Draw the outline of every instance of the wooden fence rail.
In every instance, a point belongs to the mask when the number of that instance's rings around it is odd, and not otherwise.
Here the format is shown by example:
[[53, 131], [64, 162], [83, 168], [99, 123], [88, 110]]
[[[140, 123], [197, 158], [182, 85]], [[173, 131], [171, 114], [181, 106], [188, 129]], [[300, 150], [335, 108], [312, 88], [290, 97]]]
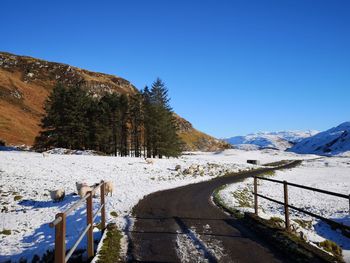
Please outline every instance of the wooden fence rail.
[[[258, 215], [258, 197], [262, 198], [267, 200], [284, 206], [285, 223], [285, 227], [288, 232], [290, 229], [289, 208], [316, 218], [322, 220], [330, 225], [331, 227], [341, 229], [346, 236], [350, 236], [350, 226], [348, 226], [330, 219], [324, 217], [289, 204], [288, 197], [288, 186], [304, 189], [325, 194], [330, 195], [349, 200], [349, 215], [350, 213], [350, 195], [347, 195], [315, 188], [311, 187], [283, 181], [267, 178], [255, 176], [254, 179], [254, 206], [255, 214]], [[258, 193], [258, 179], [272, 182], [276, 183], [283, 184], [284, 198], [283, 202], [271, 198]]]
[[[55, 263], [64, 263], [68, 261], [85, 235], [87, 235], [87, 249], [88, 259], [94, 257], [93, 223], [101, 211], [101, 232], [105, 229], [106, 220], [105, 211], [105, 184], [103, 181], [98, 185], [91, 191], [87, 193], [85, 197], [82, 198], [65, 211], [61, 213], [56, 214], [55, 220], [48, 225], [52, 228], [55, 227], [55, 256], [54, 254]], [[69, 214], [82, 205], [86, 201], [87, 218], [86, 227], [80, 235], [75, 243], [66, 254], [66, 219]], [[100, 187], [100, 196], [101, 196], [99, 209], [93, 215], [93, 197], [95, 193]]]

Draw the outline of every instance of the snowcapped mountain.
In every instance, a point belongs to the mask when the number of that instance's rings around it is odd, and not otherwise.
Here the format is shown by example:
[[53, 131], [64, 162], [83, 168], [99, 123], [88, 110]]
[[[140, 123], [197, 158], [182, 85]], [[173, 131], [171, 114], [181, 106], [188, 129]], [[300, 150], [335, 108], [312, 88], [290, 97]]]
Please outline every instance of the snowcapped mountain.
[[249, 150], [254, 149], [260, 149], [269, 148], [281, 150], [286, 150], [305, 138], [312, 136], [318, 133], [317, 131], [310, 131], [306, 132], [300, 131], [282, 131], [278, 132], [261, 132], [253, 134], [249, 134], [245, 136], [237, 136], [225, 139], [224, 140], [237, 148]]
[[317, 134], [311, 137], [303, 139], [287, 151], [299, 153], [310, 153], [324, 155], [335, 155], [342, 154], [350, 150], [350, 122], [344, 122], [338, 126]]

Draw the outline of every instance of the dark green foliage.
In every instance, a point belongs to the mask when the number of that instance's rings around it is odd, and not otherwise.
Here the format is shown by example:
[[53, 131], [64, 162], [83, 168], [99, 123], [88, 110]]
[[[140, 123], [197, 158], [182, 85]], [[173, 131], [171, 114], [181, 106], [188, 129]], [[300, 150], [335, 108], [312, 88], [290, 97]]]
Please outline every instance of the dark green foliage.
[[148, 136], [149, 144], [147, 148], [152, 152], [151, 156], [156, 157], [162, 158], [162, 156], [178, 156], [181, 152], [181, 142], [177, 134], [177, 128], [175, 124], [174, 115], [169, 103], [170, 99], [168, 97], [168, 91], [164, 83], [158, 78], [153, 84], [150, 92], [145, 89], [146, 95], [148, 102], [147, 112], [146, 113], [148, 117], [147, 120], [150, 123], [147, 127], [149, 130], [145, 132]]
[[113, 154], [116, 156], [118, 153], [119, 143], [118, 145], [120, 135], [119, 130], [119, 118], [120, 120], [119, 111], [119, 96], [116, 94], [108, 94], [101, 98], [100, 103], [101, 101], [101, 107], [103, 108], [104, 116], [101, 116], [103, 121], [102, 121], [101, 125], [104, 129], [104, 137], [103, 146], [101, 150], [107, 153]]
[[87, 92], [79, 86], [67, 88], [59, 84], [55, 88], [45, 104], [46, 115], [42, 120], [41, 126], [43, 130], [35, 140], [35, 149], [44, 150], [54, 147], [59, 147], [73, 149], [90, 149], [110, 154], [124, 156], [133, 155], [137, 157], [145, 156], [150, 157], [177, 156], [181, 153], [182, 143], [177, 135], [177, 129], [172, 110], [169, 103], [168, 91], [163, 82], [158, 78], [153, 84], [150, 91], [147, 87], [141, 92], [131, 96], [114, 94], [107, 94], [98, 99], [89, 96]]
[[130, 120], [131, 145], [131, 152], [133, 152], [135, 157], [140, 157], [142, 153], [141, 145], [142, 139], [142, 135], [144, 119], [144, 114], [143, 103], [142, 94], [137, 94], [133, 96], [132, 96], [130, 100], [129, 112]]
[[142, 93], [143, 104], [144, 114], [144, 152], [146, 157], [150, 158], [152, 154], [152, 142], [153, 136], [152, 138], [155, 116], [154, 118], [153, 112], [153, 108], [151, 102], [151, 93], [148, 87], [146, 86]]
[[87, 112], [90, 99], [85, 91], [79, 86], [74, 87], [66, 90], [62, 85], [59, 85], [54, 88], [53, 92], [49, 97], [46, 103], [45, 108], [47, 115], [43, 118], [41, 127], [44, 129], [36, 140], [36, 147], [47, 148], [50, 146], [61, 147], [71, 149], [85, 149], [85, 145], [88, 140], [88, 131]]
[[128, 156], [129, 154], [129, 149], [128, 144], [129, 140], [129, 131], [128, 127], [129, 117], [129, 104], [128, 99], [126, 95], [121, 95], [119, 99], [119, 116], [120, 116], [119, 120], [119, 124], [120, 144], [120, 155], [123, 156]]
[[87, 129], [88, 127], [87, 135], [86, 148], [101, 151], [101, 147], [103, 149], [104, 144], [105, 144], [104, 140], [105, 132], [104, 127], [104, 123], [106, 122], [103, 117], [104, 115], [105, 117], [105, 110], [103, 106], [102, 108], [100, 101], [99, 101], [95, 99], [91, 99], [89, 102], [88, 108], [86, 113], [87, 115]]

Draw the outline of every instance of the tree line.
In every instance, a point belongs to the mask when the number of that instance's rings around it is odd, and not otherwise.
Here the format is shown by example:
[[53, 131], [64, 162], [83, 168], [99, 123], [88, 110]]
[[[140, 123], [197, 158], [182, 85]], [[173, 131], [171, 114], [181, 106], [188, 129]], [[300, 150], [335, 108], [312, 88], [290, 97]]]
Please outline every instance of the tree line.
[[132, 95], [110, 93], [98, 98], [91, 95], [79, 85], [68, 88], [61, 84], [56, 85], [45, 104], [45, 115], [41, 122], [41, 131], [35, 140], [35, 148], [42, 150], [58, 147], [71, 149], [94, 150], [117, 156], [154, 157], [163, 157], [178, 156], [181, 152], [183, 144], [177, 134], [177, 127], [170, 103], [168, 91], [163, 81], [158, 78], [152, 85], [150, 89], [146, 86], [143, 90]]

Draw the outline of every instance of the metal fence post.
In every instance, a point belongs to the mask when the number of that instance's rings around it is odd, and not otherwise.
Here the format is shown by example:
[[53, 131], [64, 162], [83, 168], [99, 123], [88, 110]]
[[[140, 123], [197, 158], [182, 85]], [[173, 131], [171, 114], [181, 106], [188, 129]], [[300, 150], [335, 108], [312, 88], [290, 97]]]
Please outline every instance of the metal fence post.
[[91, 259], [94, 255], [94, 249], [93, 230], [93, 199], [92, 201], [93, 192], [91, 191], [87, 193], [89, 195], [87, 199], [87, 224], [88, 226], [90, 223], [90, 227], [87, 233], [87, 250], [88, 258]]
[[55, 258], [55, 263], [65, 263], [65, 259], [66, 247], [65, 243], [66, 225], [66, 215], [63, 213], [59, 213], [57, 214], [56, 215], [56, 219], [60, 217], [62, 218], [61, 222], [58, 223], [55, 227], [55, 253], [54, 260]]
[[255, 214], [258, 215], [258, 203], [257, 188], [257, 178], [258, 177], [254, 176], [254, 202]]
[[288, 187], [287, 187], [288, 185], [286, 181], [283, 181], [284, 189], [284, 204], [285, 220], [285, 227], [288, 232], [290, 229], [289, 213], [288, 202]]
[[100, 187], [101, 199], [101, 206], [103, 206], [101, 210], [101, 229], [104, 230], [105, 228], [106, 221], [105, 206], [105, 185], [104, 181], [102, 181], [101, 188]]

